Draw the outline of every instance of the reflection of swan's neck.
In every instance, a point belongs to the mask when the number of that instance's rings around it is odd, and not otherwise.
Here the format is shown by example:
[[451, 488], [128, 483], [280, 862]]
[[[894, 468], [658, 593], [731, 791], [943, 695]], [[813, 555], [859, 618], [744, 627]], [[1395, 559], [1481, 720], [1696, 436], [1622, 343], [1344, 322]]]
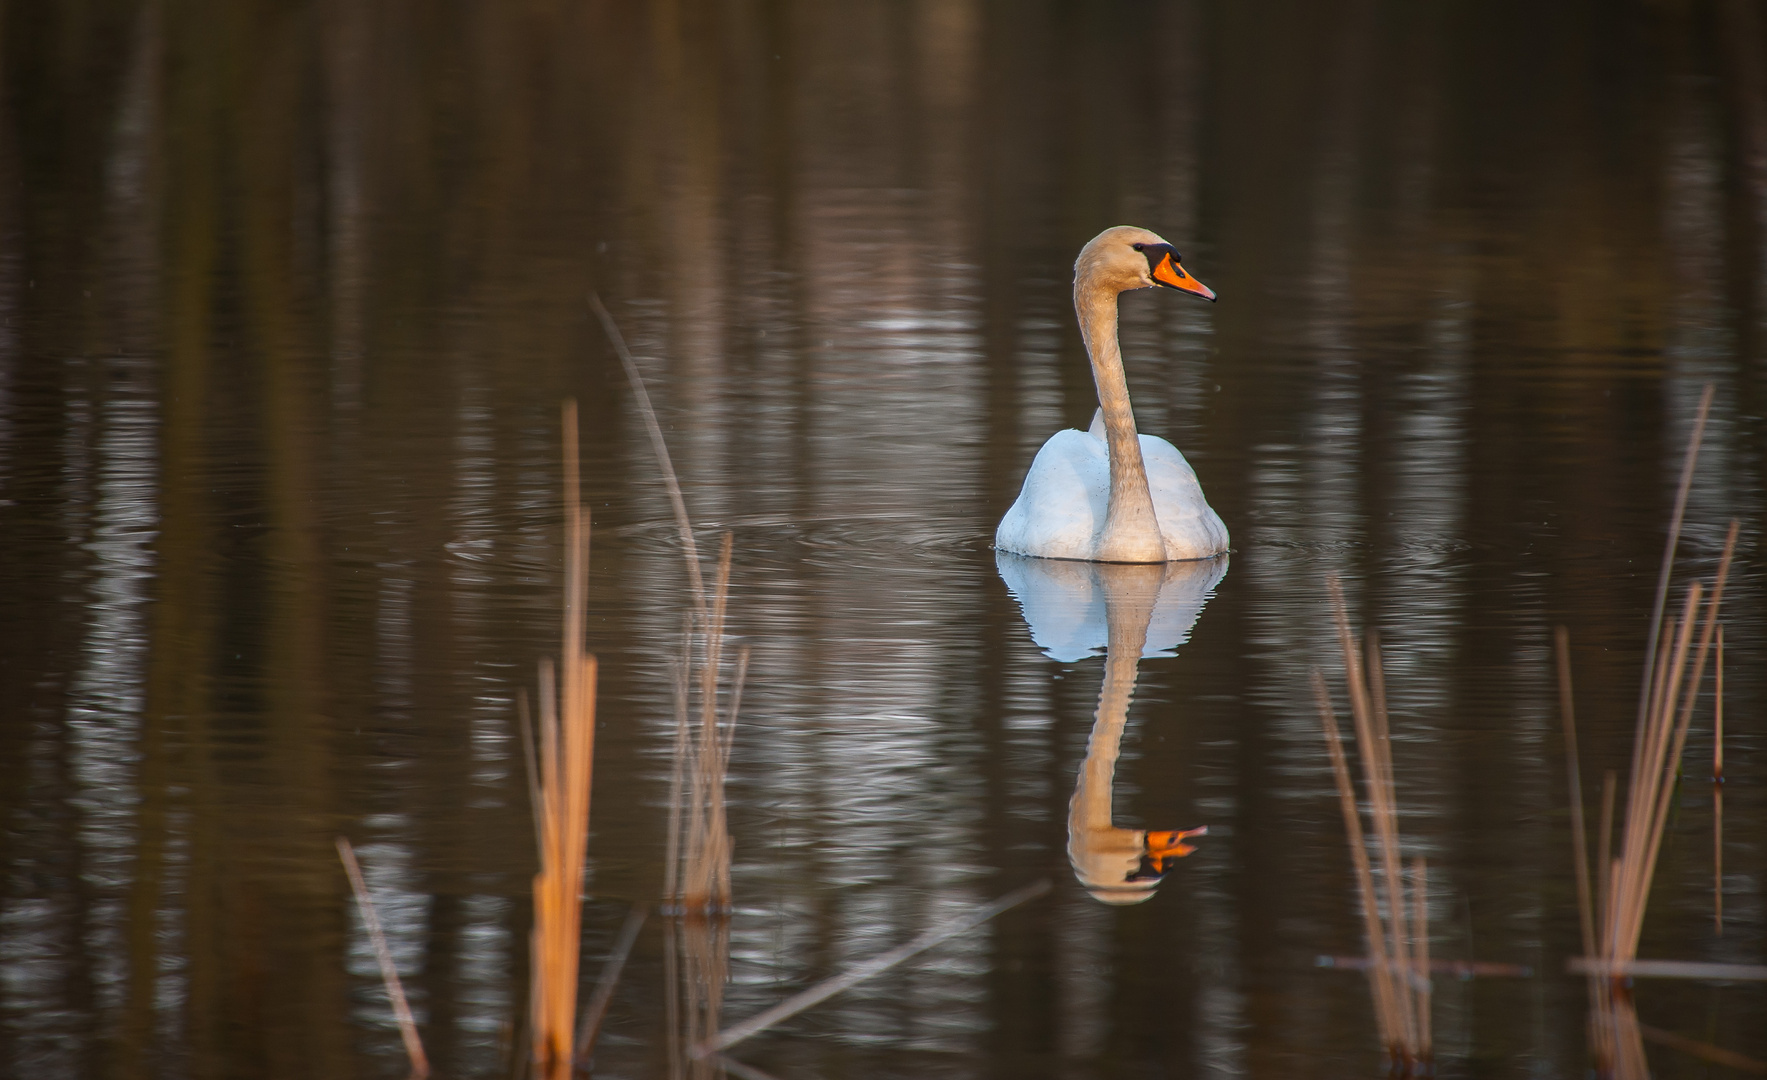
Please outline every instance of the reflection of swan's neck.
[[1077, 269], [1074, 297], [1077, 316], [1094, 375], [1109, 449], [1110, 492], [1105, 526], [1099, 536], [1094, 557], [1099, 561], [1135, 563], [1164, 562], [1167, 556], [1151, 496], [1130, 401], [1118, 339], [1118, 294], [1084, 264]]
[[1138, 673], [1142, 636], [1132, 648], [1118, 649], [1114, 639], [1106, 659], [1105, 677], [1085, 758], [1071, 805], [1071, 825], [1088, 832], [1111, 829], [1112, 788], [1129, 706], [1132, 700]]
[[1079, 879], [1098, 899], [1116, 903], [1133, 903], [1150, 897], [1154, 881], [1131, 882], [1143, 854], [1145, 831], [1115, 828], [1112, 824], [1112, 789], [1121, 741], [1138, 674], [1138, 666], [1165, 567], [1158, 566], [1112, 568], [1102, 575], [1109, 631], [1104, 680], [1087, 749], [1070, 807], [1069, 855]]

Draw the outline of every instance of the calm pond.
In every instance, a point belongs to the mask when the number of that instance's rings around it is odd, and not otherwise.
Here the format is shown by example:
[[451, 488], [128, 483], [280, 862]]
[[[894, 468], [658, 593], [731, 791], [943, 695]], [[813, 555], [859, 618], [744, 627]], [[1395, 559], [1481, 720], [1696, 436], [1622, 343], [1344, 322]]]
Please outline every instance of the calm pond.
[[[1716, 388], [1680, 543], [1676, 584], [1713, 578], [1731, 519], [1741, 533], [1725, 596], [1723, 839], [1714, 845], [1712, 677], [1695, 706], [1638, 955], [1682, 962], [1767, 963], [1767, 602], [1762, 558], [1767, 402], [1767, 13], [1751, 2], [771, 2], [109, 0], [0, 8], [0, 1075], [37, 1078], [405, 1076], [405, 1053], [333, 839], [354, 841], [438, 1076], [504, 1078], [523, 1055], [535, 849], [517, 701], [559, 646], [563, 543], [560, 402], [580, 404], [583, 497], [592, 519], [587, 645], [601, 661], [582, 971], [592, 985], [632, 909], [664, 890], [678, 662], [691, 597], [665, 483], [624, 371], [588, 305], [597, 293], [632, 343], [707, 561], [732, 536], [731, 645], [750, 650], [727, 787], [734, 911], [697, 971], [727, 971], [720, 986], [675, 983], [675, 923], [652, 913], [616, 987], [594, 1059], [598, 1077], [687, 1076], [670, 1011], [717, 1000], [726, 1026], [994, 899], [1046, 879], [1049, 891], [730, 1049], [732, 1077], [1375, 1077], [1385, 1070], [1367, 978], [1319, 960], [1364, 955], [1362, 906], [1309, 676], [1317, 665], [1350, 722], [1326, 579], [1383, 643], [1402, 854], [1425, 857], [1431, 956], [1512, 967], [1432, 984], [1439, 1075], [1578, 1078], [1587, 1072], [1587, 984], [1565, 968], [1582, 950], [1553, 630], [1568, 629], [1590, 833], [1609, 769], [1624, 793], [1657, 574], [1701, 392]], [[1041, 443], [1097, 406], [1071, 303], [1073, 257], [1091, 236], [1124, 222], [1161, 233], [1220, 302], [1157, 289], [1122, 297], [1122, 345], [1139, 428], [1181, 446], [1233, 538], [1229, 557], [1151, 579], [998, 556], [990, 541]], [[1637, 1012], [1651, 1029], [1767, 1059], [1764, 984], [1638, 980]], [[1190, 856], [1139, 862], [1141, 833], [1205, 828]], [[1658, 1076], [1727, 1075], [1680, 1048], [1648, 1043]]]

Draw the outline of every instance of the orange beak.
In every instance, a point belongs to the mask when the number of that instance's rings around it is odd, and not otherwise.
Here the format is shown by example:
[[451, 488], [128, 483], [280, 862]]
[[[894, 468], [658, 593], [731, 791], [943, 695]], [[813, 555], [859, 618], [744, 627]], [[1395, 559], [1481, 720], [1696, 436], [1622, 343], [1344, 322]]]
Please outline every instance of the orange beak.
[[1156, 867], [1163, 870], [1165, 860], [1184, 857], [1194, 852], [1196, 848], [1183, 842], [1187, 838], [1207, 834], [1207, 826], [1192, 829], [1173, 831], [1151, 831], [1146, 834], [1146, 858], [1154, 862]]
[[1163, 286], [1192, 293], [1212, 302], [1216, 301], [1216, 294], [1188, 273], [1168, 252], [1151, 272], [1156, 283]]

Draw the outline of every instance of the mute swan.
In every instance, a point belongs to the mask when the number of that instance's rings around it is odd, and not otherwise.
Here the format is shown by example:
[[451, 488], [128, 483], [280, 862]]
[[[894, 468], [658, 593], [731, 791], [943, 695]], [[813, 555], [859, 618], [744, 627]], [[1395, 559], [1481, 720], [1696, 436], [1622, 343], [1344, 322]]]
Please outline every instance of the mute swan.
[[997, 528], [996, 548], [1037, 557], [1120, 563], [1155, 563], [1206, 558], [1228, 550], [1227, 528], [1206, 501], [1194, 473], [1179, 451], [1163, 438], [1137, 434], [1118, 342], [1117, 325], [1118, 295], [1125, 291], [1159, 286], [1186, 291], [1214, 302], [1215, 294], [1185, 271], [1174, 248], [1153, 232], [1122, 225], [1105, 230], [1083, 248], [1075, 264], [1074, 303], [1101, 405], [1088, 432], [1068, 429], [1055, 433], [1037, 453], [1018, 497]]

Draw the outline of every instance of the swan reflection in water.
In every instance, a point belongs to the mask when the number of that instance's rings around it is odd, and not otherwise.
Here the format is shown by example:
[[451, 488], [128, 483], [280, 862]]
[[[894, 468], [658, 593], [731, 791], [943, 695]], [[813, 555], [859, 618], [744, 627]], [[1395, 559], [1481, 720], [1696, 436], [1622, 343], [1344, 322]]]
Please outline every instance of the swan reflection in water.
[[1021, 606], [1035, 643], [1051, 658], [1069, 663], [1105, 651], [1105, 675], [1085, 758], [1070, 805], [1068, 854], [1078, 880], [1097, 900], [1118, 906], [1145, 902], [1175, 860], [1195, 850], [1185, 840], [1207, 829], [1151, 830], [1116, 828], [1111, 821], [1112, 787], [1124, 727], [1142, 658], [1170, 656], [1187, 638], [1211, 592], [1227, 571], [1227, 557], [1159, 564], [1115, 564], [1029, 558], [996, 551], [998, 571]]

